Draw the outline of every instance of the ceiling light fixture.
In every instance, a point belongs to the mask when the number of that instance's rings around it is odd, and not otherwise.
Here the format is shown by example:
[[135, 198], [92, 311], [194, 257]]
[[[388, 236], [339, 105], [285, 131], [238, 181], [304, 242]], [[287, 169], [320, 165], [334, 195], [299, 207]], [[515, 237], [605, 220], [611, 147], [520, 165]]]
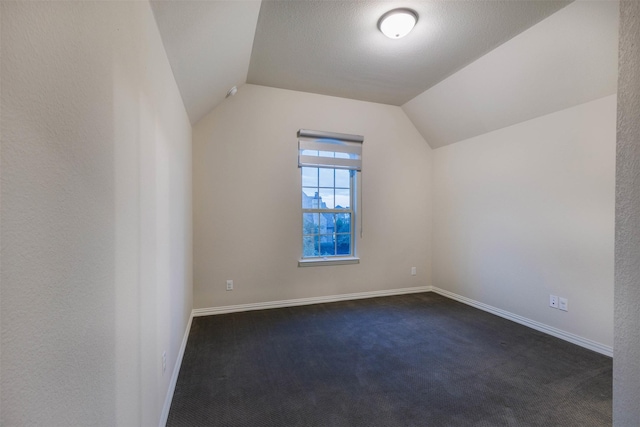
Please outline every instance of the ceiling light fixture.
[[416, 12], [410, 9], [402, 8], [394, 9], [387, 12], [381, 17], [378, 23], [378, 27], [381, 32], [389, 38], [396, 39], [406, 36], [414, 27], [418, 19], [418, 16]]

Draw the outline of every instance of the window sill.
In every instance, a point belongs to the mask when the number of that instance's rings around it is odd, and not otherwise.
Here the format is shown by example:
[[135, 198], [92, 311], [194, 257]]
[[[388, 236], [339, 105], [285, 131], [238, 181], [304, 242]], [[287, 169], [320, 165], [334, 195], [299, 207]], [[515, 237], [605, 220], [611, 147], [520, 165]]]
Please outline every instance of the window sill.
[[316, 258], [302, 259], [298, 261], [298, 267], [309, 267], [325, 265], [337, 265], [358, 264], [360, 260], [356, 257], [326, 257], [324, 258]]

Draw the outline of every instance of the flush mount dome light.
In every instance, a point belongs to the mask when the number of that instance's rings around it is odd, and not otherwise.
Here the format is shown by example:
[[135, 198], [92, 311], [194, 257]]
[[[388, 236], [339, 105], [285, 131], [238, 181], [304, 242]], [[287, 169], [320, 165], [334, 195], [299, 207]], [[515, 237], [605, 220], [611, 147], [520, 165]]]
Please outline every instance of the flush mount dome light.
[[378, 22], [378, 26], [381, 32], [389, 38], [396, 39], [406, 36], [413, 28], [418, 20], [418, 16], [416, 12], [410, 9], [401, 8], [389, 11], [383, 15]]

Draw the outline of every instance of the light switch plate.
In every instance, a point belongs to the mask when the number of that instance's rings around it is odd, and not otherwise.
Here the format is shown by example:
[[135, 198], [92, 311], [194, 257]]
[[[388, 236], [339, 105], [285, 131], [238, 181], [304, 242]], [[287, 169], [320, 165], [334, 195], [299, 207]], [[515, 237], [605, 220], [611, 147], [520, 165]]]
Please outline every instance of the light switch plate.
[[568, 299], [566, 298], [561, 298], [563, 297], [559, 298], [559, 309], [563, 311], [568, 311]]

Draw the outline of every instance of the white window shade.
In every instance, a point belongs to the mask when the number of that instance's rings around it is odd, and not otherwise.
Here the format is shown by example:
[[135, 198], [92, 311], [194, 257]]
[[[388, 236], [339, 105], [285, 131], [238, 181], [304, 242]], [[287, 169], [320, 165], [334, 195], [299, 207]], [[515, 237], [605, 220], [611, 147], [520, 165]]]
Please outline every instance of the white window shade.
[[364, 137], [360, 135], [354, 135], [301, 129], [298, 131], [299, 151], [299, 167], [305, 166], [310, 167], [320, 167], [355, 170], [360, 171], [362, 168], [362, 145]]

